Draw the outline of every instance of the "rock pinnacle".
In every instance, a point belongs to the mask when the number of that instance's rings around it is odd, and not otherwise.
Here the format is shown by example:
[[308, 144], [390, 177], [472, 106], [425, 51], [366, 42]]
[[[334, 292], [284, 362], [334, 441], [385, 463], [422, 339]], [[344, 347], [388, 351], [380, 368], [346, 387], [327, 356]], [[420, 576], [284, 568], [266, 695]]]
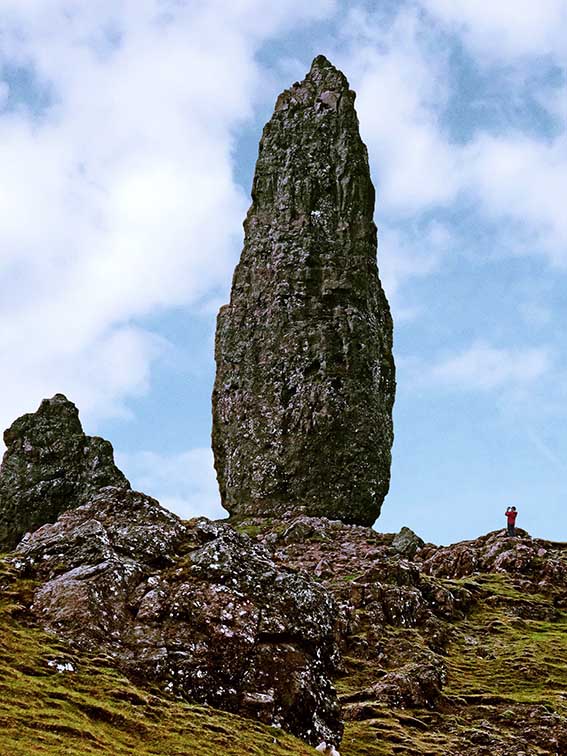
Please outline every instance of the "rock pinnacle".
[[368, 526], [375, 521], [389, 487], [395, 383], [390, 310], [378, 276], [376, 257], [377, 237], [373, 220], [375, 193], [370, 177], [367, 150], [360, 137], [354, 99], [346, 77], [323, 56], [316, 57], [306, 78], [281, 94], [261, 139], [252, 192], [252, 203], [245, 222], [245, 243], [233, 280], [230, 302], [218, 314], [215, 354], [217, 369], [213, 398], [213, 451], [223, 506], [233, 515], [271, 516], [294, 510]]
[[76, 406], [62, 394], [57, 394], [51, 398], [43, 400], [37, 412], [24, 415], [16, 420], [4, 434], [4, 440], [7, 447], [0, 469], [0, 550], [13, 548], [24, 534], [56, 519], [63, 512], [83, 504], [103, 487], [110, 486], [129, 489], [129, 483], [114, 463], [112, 445], [105, 439], [84, 435]]

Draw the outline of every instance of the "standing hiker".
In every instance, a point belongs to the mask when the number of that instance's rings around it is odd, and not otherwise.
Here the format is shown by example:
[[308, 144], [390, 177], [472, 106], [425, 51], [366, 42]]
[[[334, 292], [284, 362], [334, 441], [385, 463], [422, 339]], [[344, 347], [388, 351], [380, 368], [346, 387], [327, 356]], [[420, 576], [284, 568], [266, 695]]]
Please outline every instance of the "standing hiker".
[[516, 535], [515, 530], [515, 524], [518, 513], [515, 506], [507, 507], [505, 514], [507, 521], [507, 535], [513, 537]]

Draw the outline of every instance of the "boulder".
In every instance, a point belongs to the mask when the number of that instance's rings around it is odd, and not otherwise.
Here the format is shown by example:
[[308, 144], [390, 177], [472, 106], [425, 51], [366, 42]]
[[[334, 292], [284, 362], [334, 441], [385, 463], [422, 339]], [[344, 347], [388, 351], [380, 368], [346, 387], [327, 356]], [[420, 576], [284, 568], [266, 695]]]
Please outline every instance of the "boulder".
[[555, 544], [530, 537], [525, 531], [518, 529], [516, 538], [507, 538], [505, 531], [494, 531], [474, 540], [464, 541], [444, 547], [423, 546], [418, 555], [421, 569], [424, 573], [439, 577], [456, 579], [480, 573], [506, 573], [514, 577], [538, 582], [542, 588], [555, 590], [567, 582], [567, 563], [562, 557], [563, 544]]
[[329, 592], [308, 577], [278, 567], [264, 547], [227, 525], [200, 520], [186, 523], [162, 508], [154, 499], [130, 490], [107, 487], [85, 504], [62, 515], [55, 524], [47, 524], [23, 539], [12, 558], [16, 568], [40, 581], [31, 609], [43, 627], [82, 649], [109, 655], [117, 667], [134, 679], [161, 687], [164, 692], [231, 711], [283, 728], [315, 745], [323, 738], [340, 739], [342, 728], [339, 704], [331, 680], [338, 663], [336, 606]]
[[404, 526], [394, 538], [392, 542], [392, 547], [398, 552], [409, 559], [413, 559], [419, 549], [424, 545], [424, 541], [409, 528]]

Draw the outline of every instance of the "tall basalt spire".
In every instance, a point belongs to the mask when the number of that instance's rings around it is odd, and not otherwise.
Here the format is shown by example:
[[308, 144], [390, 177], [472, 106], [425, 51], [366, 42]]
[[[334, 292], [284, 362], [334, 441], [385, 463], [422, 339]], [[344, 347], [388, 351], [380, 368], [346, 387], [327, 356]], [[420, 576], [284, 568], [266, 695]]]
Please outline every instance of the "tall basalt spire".
[[307, 513], [365, 525], [374, 523], [389, 487], [395, 383], [390, 310], [379, 279], [376, 258], [376, 229], [373, 219], [375, 194], [369, 171], [367, 151], [361, 139], [354, 104], [355, 96], [345, 76], [320, 55], [303, 81], [282, 92], [261, 139], [252, 192], [252, 204], [246, 219], [244, 248], [233, 279], [230, 303], [220, 309], [217, 323], [216, 350], [217, 375], [213, 394], [213, 447], [222, 503], [231, 514], [271, 516], [302, 506]]

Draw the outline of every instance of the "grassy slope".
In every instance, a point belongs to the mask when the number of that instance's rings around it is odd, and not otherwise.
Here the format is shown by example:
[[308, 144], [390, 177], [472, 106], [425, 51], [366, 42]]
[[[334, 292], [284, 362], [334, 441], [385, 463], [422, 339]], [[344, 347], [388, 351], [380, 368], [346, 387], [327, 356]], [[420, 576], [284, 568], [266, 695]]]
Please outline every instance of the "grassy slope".
[[[459, 754], [476, 742], [481, 744], [489, 738], [499, 745], [522, 737], [519, 726], [527, 722], [533, 709], [567, 717], [567, 612], [552, 612], [549, 597], [517, 591], [512, 587], [508, 576], [488, 574], [460, 582], [483, 597], [466, 619], [455, 624], [445, 660], [448, 672], [444, 700], [438, 711], [418, 710], [394, 710], [377, 703], [372, 718], [357, 722], [347, 722], [342, 748], [343, 756], [438, 756], [442, 754]], [[343, 693], [359, 687], [364, 677], [363, 665], [351, 659], [348, 676], [339, 683]], [[418, 644], [423, 642], [416, 630], [394, 631]], [[532, 742], [530, 753], [549, 755], [550, 751]], [[550, 612], [557, 615], [552, 621], [544, 616]], [[540, 615], [545, 618], [530, 619]]]
[[[228, 756], [278, 754], [290, 756], [306, 756], [314, 751], [300, 741], [273, 729], [205, 707], [188, 705], [138, 688], [111, 667], [105, 659], [73, 654], [65, 644], [26, 623], [20, 601], [29, 599], [31, 587], [22, 581], [11, 583], [4, 563], [0, 566], [0, 756], [31, 756], [39, 753], [48, 756], [88, 756], [97, 754], [152, 756], [216, 756], [221, 753]], [[73, 664], [75, 671], [58, 672], [50, 663]]]
[[[105, 659], [73, 654], [68, 647], [25, 622], [20, 602], [29, 600], [31, 588], [23, 582], [13, 583], [0, 573], [0, 694], [0, 756], [30, 756], [34, 754], [81, 756], [96, 754], [155, 756], [234, 754], [284, 754], [302, 756], [315, 752], [300, 741], [258, 724], [204, 707], [188, 705], [139, 688], [112, 669]], [[485, 575], [462, 582], [483, 597], [467, 618], [454, 625], [446, 659], [448, 677], [441, 710], [394, 710], [377, 703], [369, 720], [347, 723], [341, 750], [342, 756], [435, 756], [459, 753], [465, 744], [488, 735], [497, 739], [513, 737], [519, 721], [537, 706], [567, 717], [567, 612], [558, 612], [553, 620], [546, 616], [551, 606], [548, 598], [514, 590], [505, 576]], [[348, 674], [337, 683], [341, 693], [358, 688], [374, 676], [359, 659], [347, 660]], [[418, 631], [390, 628], [387, 632], [417, 644], [423, 643]], [[48, 662], [73, 663], [75, 672], [57, 672]], [[550, 753], [534, 745], [530, 753]]]

